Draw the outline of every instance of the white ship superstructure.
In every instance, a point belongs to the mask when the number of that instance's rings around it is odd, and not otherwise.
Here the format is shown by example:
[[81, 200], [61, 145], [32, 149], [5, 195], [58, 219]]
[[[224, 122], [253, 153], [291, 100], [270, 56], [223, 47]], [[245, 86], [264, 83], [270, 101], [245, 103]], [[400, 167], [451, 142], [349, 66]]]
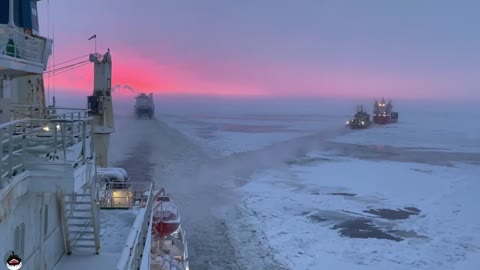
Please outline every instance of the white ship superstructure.
[[[22, 269], [83, 269], [150, 269], [152, 240], [152, 205], [156, 199], [153, 182], [142, 179], [131, 180], [122, 168], [108, 168], [109, 136], [114, 130], [111, 90], [112, 75], [111, 71], [112, 59], [109, 51], [103, 55], [91, 54], [90, 59], [94, 66], [94, 84], [93, 95], [88, 98], [88, 109], [63, 108], [46, 106], [42, 74], [45, 70], [52, 50], [52, 40], [39, 36], [36, 0], [0, 0], [0, 233], [2, 240], [0, 255], [15, 252], [21, 259]], [[170, 267], [158, 269], [188, 269], [186, 251]], [[121, 225], [125, 226], [123, 233], [113, 232], [115, 237], [110, 234], [112, 224]], [[168, 250], [164, 250], [164, 261], [170, 261]], [[124, 215], [130, 215], [131, 222], [125, 223]], [[112, 238], [123, 242], [111, 244]], [[14, 15], [15, 10], [20, 10], [19, 16]], [[16, 5], [22, 5], [21, 9], [15, 9]], [[179, 232], [184, 238], [184, 231]]]

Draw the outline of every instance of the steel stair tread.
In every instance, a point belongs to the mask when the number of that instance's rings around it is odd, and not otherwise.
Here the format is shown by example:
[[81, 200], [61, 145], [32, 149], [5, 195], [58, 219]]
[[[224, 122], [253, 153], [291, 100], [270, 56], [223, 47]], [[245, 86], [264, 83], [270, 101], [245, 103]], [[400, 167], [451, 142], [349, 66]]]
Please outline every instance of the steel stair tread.
[[90, 216], [67, 216], [66, 219], [91, 219], [94, 217]]
[[93, 238], [84, 238], [78, 237], [80, 238], [74, 238], [73, 240], [75, 243], [79, 241], [95, 241], [95, 239]]
[[93, 234], [96, 232], [92, 231], [70, 231], [67, 233], [79, 235], [84, 234]]
[[92, 202], [90, 201], [79, 201], [81, 202], [77, 201], [65, 201], [66, 204], [92, 204]]
[[87, 248], [94, 248], [97, 246], [93, 245], [77, 244], [72, 244], [72, 247], [76, 247]]
[[93, 210], [91, 209], [68, 209], [65, 211], [70, 212], [90, 212]]

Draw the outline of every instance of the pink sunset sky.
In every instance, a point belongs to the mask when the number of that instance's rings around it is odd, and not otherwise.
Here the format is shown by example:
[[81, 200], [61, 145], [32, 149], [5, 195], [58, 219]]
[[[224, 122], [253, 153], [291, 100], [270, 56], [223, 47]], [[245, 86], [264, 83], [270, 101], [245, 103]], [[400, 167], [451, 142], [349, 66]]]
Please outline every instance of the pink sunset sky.
[[[55, 52], [49, 64], [58, 63], [90, 53], [94, 50], [94, 42], [87, 39], [96, 33], [98, 51], [102, 53], [110, 48], [113, 60], [113, 84], [117, 85], [116, 96], [131, 96], [130, 86], [138, 92], [153, 92], [161, 94], [174, 94], [239, 97], [265, 97], [372, 98], [383, 96], [395, 99], [419, 100], [464, 100], [479, 99], [480, 71], [480, 37], [477, 33], [480, 28], [480, 18], [477, 14], [480, 2], [474, 1], [342, 1], [272, 1], [213, 1], [101, 0], [69, 1], [52, 0], [39, 2], [41, 34], [55, 38]], [[57, 92], [87, 95], [92, 92], [93, 65], [89, 65], [48, 78], [46, 85]]]

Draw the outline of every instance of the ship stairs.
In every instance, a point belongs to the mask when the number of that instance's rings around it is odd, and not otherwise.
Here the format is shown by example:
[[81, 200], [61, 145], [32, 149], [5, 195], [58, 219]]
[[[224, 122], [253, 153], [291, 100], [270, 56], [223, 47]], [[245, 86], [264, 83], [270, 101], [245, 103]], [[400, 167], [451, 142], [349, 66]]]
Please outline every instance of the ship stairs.
[[61, 205], [62, 227], [64, 234], [66, 254], [70, 255], [75, 251], [84, 252], [90, 250], [94, 250], [95, 254], [99, 254], [100, 247], [99, 210], [99, 205], [98, 205], [91, 188], [87, 187], [84, 193], [58, 194], [60, 205]]

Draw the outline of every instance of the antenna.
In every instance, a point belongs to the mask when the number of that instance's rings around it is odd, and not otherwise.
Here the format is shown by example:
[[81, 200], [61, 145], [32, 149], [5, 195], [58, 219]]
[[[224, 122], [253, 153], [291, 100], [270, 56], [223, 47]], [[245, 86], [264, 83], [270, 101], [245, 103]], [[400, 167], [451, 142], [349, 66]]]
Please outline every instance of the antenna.
[[88, 40], [90, 40], [94, 39], [94, 47], [95, 45], [94, 49], [95, 48], [94, 54], [96, 57], [97, 53], [97, 38], [96, 40], [97, 35], [95, 34], [91, 36]]
[[50, 21], [49, 6], [49, 0], [47, 0], [47, 37], [50, 38], [50, 30], [49, 32], [50, 28]]
[[[55, 93], [56, 95], [55, 88], [55, 77], [53, 77], [53, 82], [52, 80], [53, 88], [53, 106], [55, 107], [56, 104], [55, 99]], [[52, 51], [53, 63], [53, 67], [55, 70], [55, 43], [53, 43], [52, 46], [53, 46]], [[54, 23], [52, 26], [52, 30], [53, 40], [55, 40], [55, 34]]]
[[[47, 37], [50, 38], [50, 19], [49, 4], [49, 0], [47, 0]], [[50, 96], [50, 78], [46, 78], [48, 79], [47, 84], [47, 99], [46, 104], [47, 108], [49, 106]], [[51, 63], [50, 66], [51, 68]]]

